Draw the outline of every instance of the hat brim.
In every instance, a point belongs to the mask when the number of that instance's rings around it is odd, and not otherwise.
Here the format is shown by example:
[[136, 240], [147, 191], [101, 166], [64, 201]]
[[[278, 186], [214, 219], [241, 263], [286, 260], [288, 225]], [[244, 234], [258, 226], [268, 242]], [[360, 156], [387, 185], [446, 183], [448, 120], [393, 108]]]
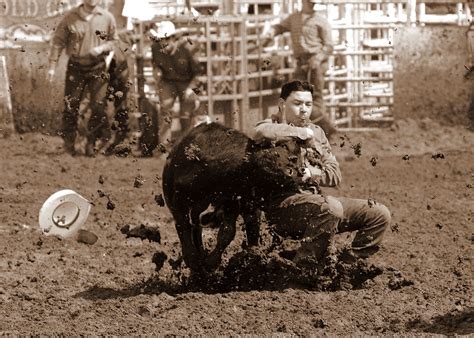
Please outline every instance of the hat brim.
[[163, 34], [162, 32], [158, 32], [154, 29], [150, 29], [150, 34], [155, 38], [160, 39], [164, 39], [172, 37], [177, 35], [177, 32], [170, 34]]
[[39, 213], [39, 224], [44, 234], [49, 235], [56, 235], [65, 238], [72, 236], [83, 226], [87, 219], [91, 208], [91, 205], [88, 200], [71, 190], [67, 189], [56, 192], [50, 196], [44, 203]]

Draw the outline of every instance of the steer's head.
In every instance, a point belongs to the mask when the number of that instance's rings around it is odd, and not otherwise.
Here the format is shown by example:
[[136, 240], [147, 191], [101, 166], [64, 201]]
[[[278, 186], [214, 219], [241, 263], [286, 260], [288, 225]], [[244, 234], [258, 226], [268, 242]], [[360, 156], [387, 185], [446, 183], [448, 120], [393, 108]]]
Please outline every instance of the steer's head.
[[304, 171], [299, 143], [295, 140], [275, 143], [274, 141], [263, 145], [257, 145], [251, 150], [250, 159], [251, 173], [249, 179], [257, 189], [260, 195], [264, 196], [279, 195], [291, 191], [297, 191], [302, 182]]

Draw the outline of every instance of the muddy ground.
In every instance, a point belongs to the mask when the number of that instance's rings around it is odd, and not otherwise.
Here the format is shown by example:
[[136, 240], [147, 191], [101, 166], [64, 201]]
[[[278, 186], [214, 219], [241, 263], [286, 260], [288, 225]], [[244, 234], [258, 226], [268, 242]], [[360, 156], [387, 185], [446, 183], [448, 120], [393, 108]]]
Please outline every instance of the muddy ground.
[[[462, 127], [444, 127], [426, 118], [421, 121], [405, 120], [397, 122], [392, 128], [376, 132], [340, 134], [333, 139], [333, 147], [342, 167], [343, 183], [339, 189], [325, 190], [328, 194], [367, 198], [385, 203], [393, 213], [391, 231], [386, 234], [383, 249], [365, 263], [381, 273], [356, 287], [347, 287], [332, 291], [317, 291], [316, 287], [291, 284], [274, 285], [265, 274], [265, 282], [253, 284], [234, 279], [219, 288], [190, 280], [186, 269], [179, 265], [180, 247], [171, 217], [166, 207], [160, 205], [161, 173], [165, 157], [156, 154], [153, 158], [125, 157], [70, 157], [62, 151], [60, 138], [35, 133], [16, 135], [0, 140], [1, 177], [0, 188], [0, 334], [7, 334], [121, 335], [192, 334], [215, 335], [243, 334], [311, 335], [332, 334], [474, 334], [474, 310], [472, 298], [472, 261], [474, 205], [474, 134]], [[38, 225], [38, 210], [50, 194], [65, 188], [76, 190], [94, 204], [84, 228], [99, 236], [95, 244], [86, 244], [74, 238], [62, 239], [42, 235]], [[242, 236], [241, 232], [225, 254], [225, 265], [243, 253], [238, 253]], [[126, 236], [126, 229], [141, 227], [153, 230], [146, 239]], [[158, 258], [163, 258], [167, 257], [161, 269], [157, 269]], [[348, 242], [348, 236], [340, 235], [337, 242]]]

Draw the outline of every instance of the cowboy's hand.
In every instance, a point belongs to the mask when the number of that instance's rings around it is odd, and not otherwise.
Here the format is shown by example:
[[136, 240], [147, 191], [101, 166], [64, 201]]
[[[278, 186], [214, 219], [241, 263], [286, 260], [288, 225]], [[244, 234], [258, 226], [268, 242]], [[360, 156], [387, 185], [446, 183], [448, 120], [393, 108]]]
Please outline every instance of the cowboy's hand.
[[104, 52], [104, 47], [102, 46], [97, 46], [93, 48], [90, 53], [92, 56], [96, 57], [100, 55]]
[[325, 55], [323, 53], [319, 53], [312, 56], [311, 57], [308, 61], [308, 65], [310, 69], [318, 69], [321, 65], [325, 59]]
[[320, 195], [321, 191], [320, 186], [321, 176], [313, 175], [305, 181], [304, 182], [305, 188], [313, 191], [313, 193], [319, 193]]
[[159, 84], [162, 78], [162, 71], [158, 68], [154, 67], [153, 70], [153, 76], [155, 81], [155, 85]]
[[299, 128], [298, 133], [298, 138], [304, 141], [310, 140], [312, 139], [314, 135], [314, 131], [311, 128], [307, 127], [302, 127], [304, 128]]
[[304, 182], [306, 182], [310, 177], [311, 179], [311, 173], [309, 169], [308, 168], [304, 168], [302, 172], [303, 173], [302, 180]]
[[[317, 152], [313, 149], [309, 149], [306, 154], [306, 157], [310, 165], [315, 166], [313, 167], [321, 168], [323, 167], [323, 163], [321, 158]], [[319, 175], [321, 174], [319, 173], [318, 173]]]
[[301, 172], [302, 176], [301, 175], [301, 180], [305, 185], [306, 186], [318, 186], [321, 180], [322, 172], [322, 170], [314, 167], [310, 169], [305, 167]]
[[184, 96], [186, 100], [192, 100], [196, 99], [196, 95], [192, 88], [188, 87], [188, 89], [187, 87], [184, 93]]
[[315, 69], [319, 68], [320, 64], [320, 63], [317, 58], [316, 55], [313, 55], [308, 61], [308, 67], [311, 69]]
[[50, 68], [48, 71], [47, 75], [47, 79], [50, 83], [54, 80], [55, 76], [55, 68]]
[[273, 40], [275, 33], [273, 28], [267, 21], [264, 25], [264, 26], [261, 36], [260, 34], [260, 38], [264, 46], [271, 42]]

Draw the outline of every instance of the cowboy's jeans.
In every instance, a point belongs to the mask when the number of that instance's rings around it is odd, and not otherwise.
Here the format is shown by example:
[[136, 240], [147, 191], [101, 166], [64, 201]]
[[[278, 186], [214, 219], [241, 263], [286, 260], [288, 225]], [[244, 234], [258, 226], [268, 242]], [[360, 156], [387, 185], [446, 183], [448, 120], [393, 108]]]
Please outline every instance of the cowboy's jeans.
[[109, 122], [106, 113], [106, 97], [107, 83], [108, 79], [105, 72], [105, 63], [101, 60], [96, 63], [89, 66], [85, 66], [71, 61], [69, 61], [66, 72], [65, 91], [65, 108], [63, 114], [63, 136], [66, 146], [74, 143], [76, 137], [80, 104], [87, 91], [90, 93], [90, 101], [91, 115], [87, 125], [88, 133], [88, 142], [94, 143], [99, 136], [104, 132], [103, 129], [108, 130], [109, 126]]
[[384, 205], [366, 200], [342, 197], [324, 196], [305, 191], [281, 199], [269, 207], [266, 213], [268, 221], [274, 225], [275, 231], [282, 236], [302, 240], [301, 247], [296, 251], [295, 262], [311, 257], [318, 261], [326, 255], [335, 234], [351, 231], [356, 231], [355, 237], [352, 242], [352, 250], [357, 254], [364, 256], [377, 250], [384, 233], [390, 222], [391, 217], [389, 211]]

